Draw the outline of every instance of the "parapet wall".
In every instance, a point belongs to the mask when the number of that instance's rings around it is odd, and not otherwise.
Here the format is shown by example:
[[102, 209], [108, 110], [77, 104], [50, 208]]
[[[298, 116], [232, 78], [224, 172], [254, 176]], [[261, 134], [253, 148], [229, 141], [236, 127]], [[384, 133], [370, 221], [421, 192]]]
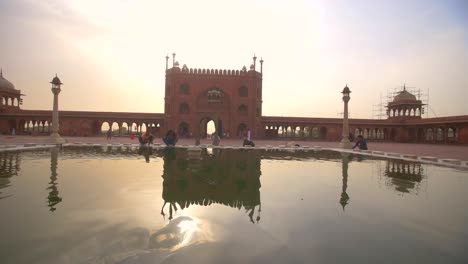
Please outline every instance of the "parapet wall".
[[180, 73], [192, 75], [206, 75], [227, 76], [236, 76], [257, 75], [261, 75], [261, 73], [251, 70], [248, 71], [244, 69], [242, 70], [237, 70], [215, 69], [210, 69], [190, 68], [184, 67], [181, 69], [178, 67], [174, 67], [172, 68], [167, 70], [167, 74], [174, 73]]

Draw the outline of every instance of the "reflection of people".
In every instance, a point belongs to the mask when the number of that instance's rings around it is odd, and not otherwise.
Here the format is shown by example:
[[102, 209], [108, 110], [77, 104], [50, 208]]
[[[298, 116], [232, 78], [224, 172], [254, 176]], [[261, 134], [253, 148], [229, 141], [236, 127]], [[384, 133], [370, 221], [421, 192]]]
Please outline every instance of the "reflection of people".
[[112, 131], [110, 127], [109, 130], [107, 132], [107, 140], [110, 140], [112, 137]]
[[150, 131], [146, 131], [144, 134], [139, 136], [138, 138], [141, 145], [148, 144], [152, 144], [153, 142], [154, 137], [153, 136]]
[[356, 139], [357, 139], [356, 143], [353, 147], [354, 150], [357, 147], [362, 150], [368, 150], [367, 143], [365, 139], [364, 139], [362, 135], [358, 135]]
[[145, 158], [145, 160], [148, 164], [150, 161], [150, 155], [152, 154], [151, 152], [151, 148], [141, 147], [140, 147], [138, 152], [139, 154], [144, 156]]
[[12, 136], [15, 136], [16, 134], [15, 128], [13, 128], [12, 131]]
[[173, 130], [169, 130], [164, 138], [163, 137], [163, 142], [168, 146], [175, 146], [175, 145], [178, 140], [177, 135]]

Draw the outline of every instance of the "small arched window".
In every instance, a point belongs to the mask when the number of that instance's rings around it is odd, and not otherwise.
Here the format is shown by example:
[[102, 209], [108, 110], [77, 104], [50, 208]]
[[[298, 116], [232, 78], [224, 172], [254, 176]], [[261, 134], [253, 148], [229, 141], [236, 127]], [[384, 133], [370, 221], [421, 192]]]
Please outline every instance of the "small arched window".
[[189, 105], [186, 103], [182, 103], [179, 107], [179, 112], [182, 114], [188, 114], [189, 112]]
[[455, 139], [455, 129], [453, 128], [448, 128], [447, 133], [447, 138], [451, 139]]
[[241, 104], [238, 108], [239, 115], [240, 114], [247, 114], [248, 110], [247, 106], [243, 104]]
[[248, 90], [246, 86], [241, 86], [239, 89], [239, 97], [248, 97]]
[[180, 94], [187, 95], [190, 93], [190, 88], [188, 84], [187, 83], [183, 83], [185, 84], [180, 85]]

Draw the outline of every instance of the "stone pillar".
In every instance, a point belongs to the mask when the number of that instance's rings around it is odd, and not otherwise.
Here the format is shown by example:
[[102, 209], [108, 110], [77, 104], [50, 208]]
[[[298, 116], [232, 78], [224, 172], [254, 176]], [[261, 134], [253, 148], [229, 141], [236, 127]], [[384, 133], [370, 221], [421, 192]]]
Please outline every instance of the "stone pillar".
[[52, 83], [51, 81], [52, 86], [51, 90], [54, 95], [53, 107], [52, 120], [52, 134], [50, 135], [51, 141], [51, 143], [56, 144], [62, 144], [66, 142], [59, 134], [59, 122], [58, 101], [58, 96], [61, 91], [60, 87], [62, 84], [59, 78], [57, 76], [53, 78]]
[[350, 99], [350, 93], [351, 93], [350, 89], [346, 85], [342, 92], [343, 94], [344, 107], [343, 120], [342, 138], [340, 144], [341, 147], [346, 149], [350, 149], [352, 146], [351, 142], [349, 140], [349, 131], [348, 110], [348, 103]]

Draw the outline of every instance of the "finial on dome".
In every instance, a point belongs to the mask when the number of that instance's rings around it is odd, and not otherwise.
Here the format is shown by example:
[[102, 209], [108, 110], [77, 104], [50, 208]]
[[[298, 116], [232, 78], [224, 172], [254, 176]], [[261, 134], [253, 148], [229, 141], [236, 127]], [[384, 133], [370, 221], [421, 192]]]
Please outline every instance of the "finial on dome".
[[406, 89], [406, 86], [404, 82], [404, 88], [403, 86], [405, 92]]

